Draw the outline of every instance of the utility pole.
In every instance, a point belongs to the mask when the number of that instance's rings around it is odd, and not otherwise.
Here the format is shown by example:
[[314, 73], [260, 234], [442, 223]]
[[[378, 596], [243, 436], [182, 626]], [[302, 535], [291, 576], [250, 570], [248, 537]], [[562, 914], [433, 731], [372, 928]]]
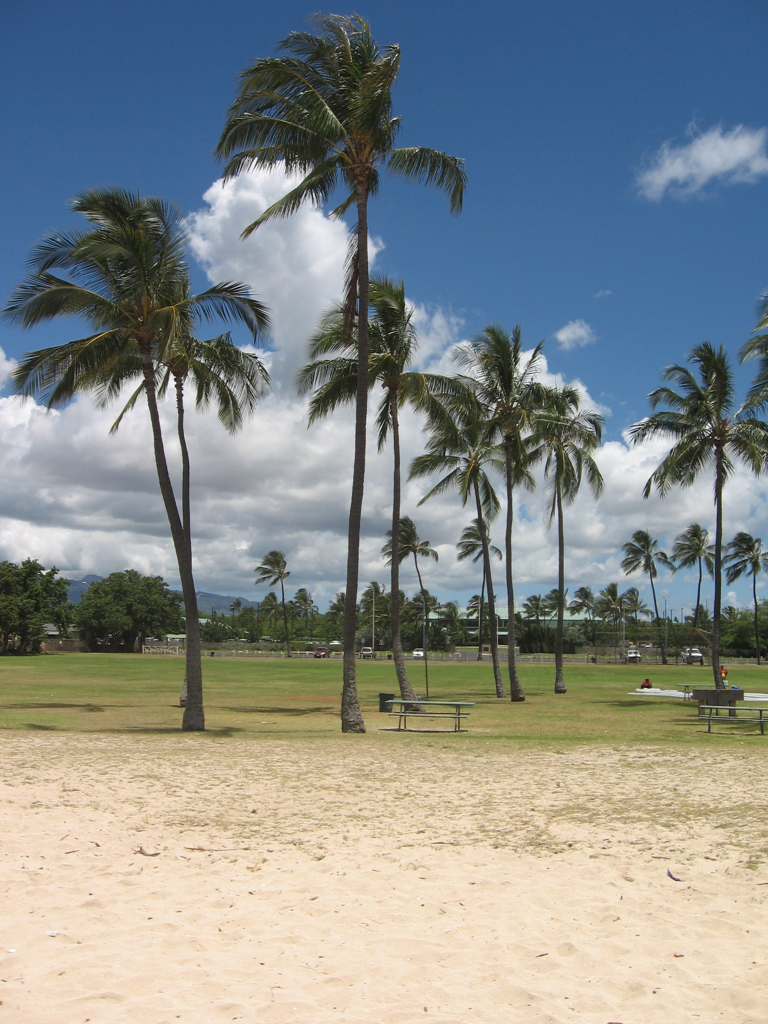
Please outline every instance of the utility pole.
[[372, 645], [373, 659], [377, 658], [376, 657], [375, 628], [375, 602], [376, 586], [373, 582], [371, 586], [372, 592]]

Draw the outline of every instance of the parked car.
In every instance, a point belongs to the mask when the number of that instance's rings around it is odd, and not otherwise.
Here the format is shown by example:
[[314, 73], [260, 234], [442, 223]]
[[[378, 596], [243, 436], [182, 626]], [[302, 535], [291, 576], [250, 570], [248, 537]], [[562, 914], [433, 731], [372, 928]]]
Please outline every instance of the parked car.
[[419, 648], [414, 649], [412, 657], [415, 659], [424, 659], [424, 650]]
[[628, 663], [640, 663], [642, 657], [641, 653], [635, 644], [630, 646], [627, 652], [626, 659]]
[[372, 647], [363, 647], [361, 651], [361, 655], [363, 659], [371, 659], [374, 657], [374, 653]]
[[316, 659], [321, 658], [328, 658], [328, 649], [323, 646], [318, 646], [314, 651], [313, 657]]
[[696, 664], [703, 665], [703, 656], [701, 652], [697, 647], [683, 649], [682, 660], [684, 664]]

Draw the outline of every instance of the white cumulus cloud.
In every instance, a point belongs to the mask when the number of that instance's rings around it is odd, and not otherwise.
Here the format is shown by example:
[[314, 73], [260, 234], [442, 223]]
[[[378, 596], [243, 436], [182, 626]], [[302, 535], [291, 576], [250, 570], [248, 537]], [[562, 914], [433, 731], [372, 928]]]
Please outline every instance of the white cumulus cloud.
[[569, 351], [594, 343], [597, 339], [592, 327], [582, 319], [574, 319], [555, 332], [554, 337], [562, 351]]
[[722, 184], [753, 183], [768, 173], [768, 128], [751, 129], [739, 124], [729, 131], [724, 131], [720, 124], [700, 133], [694, 125], [689, 128], [690, 141], [680, 146], [666, 141], [651, 158], [647, 166], [638, 172], [636, 182], [641, 197], [654, 201], [660, 201], [666, 193], [680, 198], [699, 194], [711, 183], [718, 182]]

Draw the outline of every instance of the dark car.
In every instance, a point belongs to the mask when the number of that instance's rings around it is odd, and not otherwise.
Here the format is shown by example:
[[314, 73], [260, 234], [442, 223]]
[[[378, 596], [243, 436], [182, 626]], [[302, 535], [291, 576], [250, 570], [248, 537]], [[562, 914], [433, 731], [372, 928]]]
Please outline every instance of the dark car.
[[313, 658], [328, 658], [328, 649], [325, 647], [317, 647], [314, 652]]

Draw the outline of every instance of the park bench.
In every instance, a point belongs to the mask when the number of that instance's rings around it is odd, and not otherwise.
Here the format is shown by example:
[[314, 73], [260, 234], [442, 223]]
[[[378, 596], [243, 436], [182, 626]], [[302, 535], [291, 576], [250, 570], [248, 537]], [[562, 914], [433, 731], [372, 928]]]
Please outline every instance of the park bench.
[[[388, 713], [389, 717], [398, 717], [398, 731], [407, 730], [408, 717], [415, 718], [420, 721], [427, 719], [438, 719], [447, 718], [453, 721], [453, 732], [462, 732], [461, 723], [469, 717], [469, 712], [464, 710], [475, 706], [475, 702], [455, 701], [427, 701], [423, 700], [413, 701], [401, 699], [394, 699], [387, 702], [390, 709]], [[449, 708], [453, 710], [437, 710], [441, 708]], [[421, 708], [426, 710], [416, 710]]]
[[[706, 717], [708, 721], [707, 733], [711, 733], [713, 718], [724, 723], [733, 723], [755, 721], [759, 724], [760, 733], [764, 736], [764, 714], [768, 714], [768, 708], [753, 708], [718, 705], [700, 705], [699, 710], [700, 717]], [[721, 717], [720, 712], [724, 713]]]

